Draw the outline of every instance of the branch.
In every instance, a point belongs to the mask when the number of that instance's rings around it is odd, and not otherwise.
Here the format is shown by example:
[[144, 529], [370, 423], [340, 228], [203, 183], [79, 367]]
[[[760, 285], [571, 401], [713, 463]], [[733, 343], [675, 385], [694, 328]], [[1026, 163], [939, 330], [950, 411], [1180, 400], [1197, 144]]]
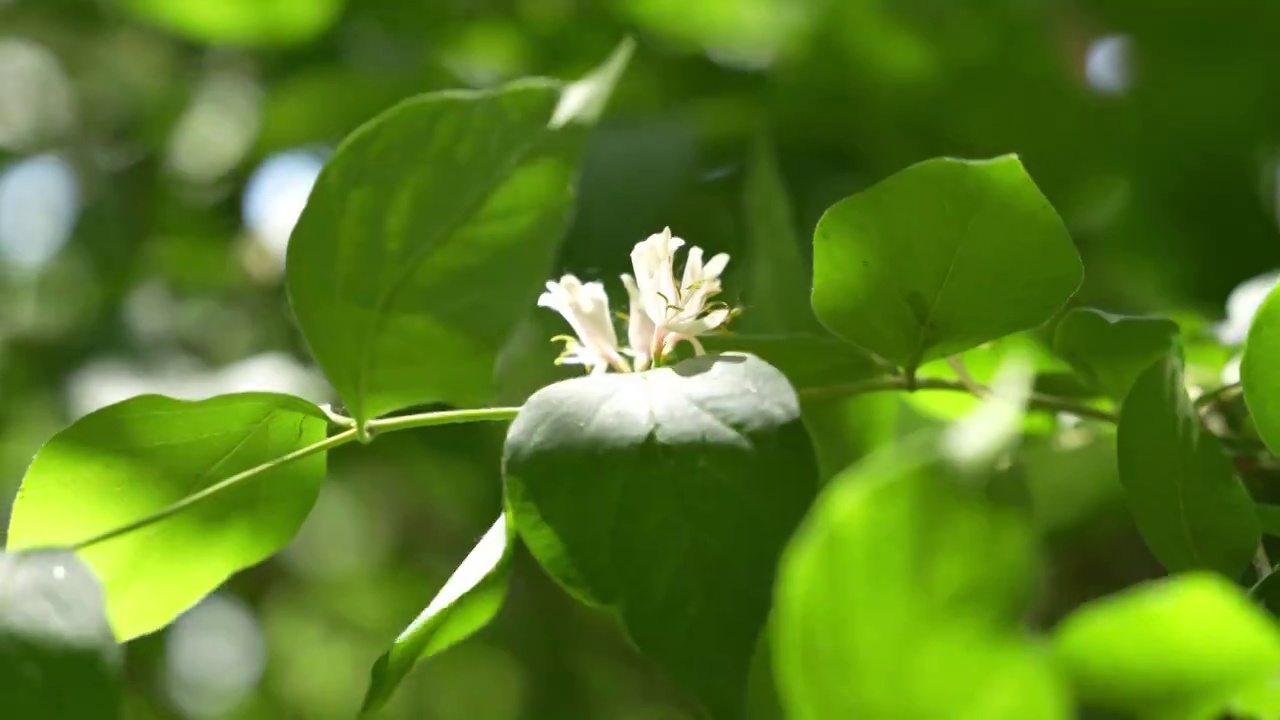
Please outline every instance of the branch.
[[[802, 400], [813, 400], [886, 391], [941, 390], [974, 394], [973, 390], [962, 382], [937, 378], [916, 378], [912, 384], [903, 376], [893, 376], [840, 385], [812, 388], [800, 391], [799, 395]], [[1032, 393], [1028, 404], [1031, 408], [1044, 411], [1070, 413], [1077, 416], [1117, 424], [1118, 418], [1115, 413], [1074, 402], [1065, 398], [1037, 393]], [[976, 386], [983, 395], [990, 391], [982, 386]]]

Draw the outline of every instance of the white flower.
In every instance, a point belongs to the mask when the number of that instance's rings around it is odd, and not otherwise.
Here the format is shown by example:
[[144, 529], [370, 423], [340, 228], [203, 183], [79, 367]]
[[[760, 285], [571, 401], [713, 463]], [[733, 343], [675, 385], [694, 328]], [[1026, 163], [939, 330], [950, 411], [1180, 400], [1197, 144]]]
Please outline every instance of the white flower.
[[631, 370], [619, 351], [616, 333], [610, 314], [607, 295], [602, 284], [598, 282], [583, 283], [574, 275], [564, 275], [559, 282], [550, 281], [546, 283], [547, 290], [539, 298], [537, 304], [554, 310], [564, 317], [577, 337], [563, 336], [556, 338], [566, 342], [565, 350], [557, 363], [584, 365], [591, 373], [601, 373], [611, 367], [625, 372]]
[[[691, 247], [688, 253], [681, 282], [677, 285], [674, 272], [675, 252], [686, 243], [673, 235], [668, 227], [662, 233], [654, 234], [636, 245], [631, 254], [635, 277], [622, 276], [632, 300], [629, 321], [629, 343], [640, 367], [666, 355], [677, 342], [684, 340], [690, 342], [698, 354], [705, 352], [696, 337], [722, 326], [731, 316], [731, 310], [719, 303], [708, 303], [721, 289], [720, 276], [729, 262], [729, 255], [721, 253], [713, 257], [704, 265], [702, 248]], [[642, 310], [646, 318], [636, 318], [637, 310]]]
[[630, 303], [628, 315], [628, 341], [637, 371], [647, 369], [652, 359], [651, 355], [652, 345], [654, 341], [656, 326], [644, 308], [642, 296], [634, 278], [629, 274], [623, 274], [621, 278], [628, 293]]

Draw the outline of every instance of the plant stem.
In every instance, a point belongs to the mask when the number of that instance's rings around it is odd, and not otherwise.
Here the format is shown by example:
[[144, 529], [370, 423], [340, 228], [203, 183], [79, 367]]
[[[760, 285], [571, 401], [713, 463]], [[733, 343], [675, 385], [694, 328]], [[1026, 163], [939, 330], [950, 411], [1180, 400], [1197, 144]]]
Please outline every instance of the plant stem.
[[[886, 391], [944, 390], [974, 394], [972, 389], [961, 382], [937, 378], [915, 378], [913, 382], [902, 376], [893, 376], [840, 385], [812, 388], [800, 391], [800, 399], [811, 400]], [[1038, 410], [1069, 413], [1082, 417], [1117, 424], [1118, 418], [1115, 413], [1070, 401], [1064, 398], [1036, 393], [1032, 393], [1028, 406]], [[978, 387], [981, 392], [987, 392], [986, 388]]]
[[1195, 408], [1203, 408], [1215, 404], [1225, 396], [1234, 392], [1242, 389], [1241, 383], [1230, 383], [1232, 384], [1223, 385], [1198, 397], [1194, 402]]
[[1272, 572], [1273, 566], [1268, 556], [1263, 543], [1259, 540], [1253, 559], [1254, 568], [1260, 582]]
[[[223, 493], [268, 471], [298, 460], [353, 442], [359, 438], [359, 429], [348, 427], [340, 432], [275, 459], [231, 476], [137, 520], [79, 542], [72, 547], [76, 550], [82, 550], [157, 523]], [[434, 412], [375, 419], [365, 424], [369, 437], [379, 433], [446, 424], [510, 420], [518, 413], [519, 408], [502, 407]], [[330, 414], [330, 421], [344, 427], [341, 417]]]
[[409, 429], [449, 424], [475, 422], [511, 420], [519, 413], [520, 407], [489, 408], [454, 410], [388, 417], [370, 420], [366, 425], [370, 435]]

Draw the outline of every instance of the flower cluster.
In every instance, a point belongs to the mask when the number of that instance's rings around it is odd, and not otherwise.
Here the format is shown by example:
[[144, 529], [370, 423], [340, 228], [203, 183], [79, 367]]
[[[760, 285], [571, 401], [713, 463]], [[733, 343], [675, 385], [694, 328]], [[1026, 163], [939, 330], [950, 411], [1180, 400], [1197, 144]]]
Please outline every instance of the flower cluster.
[[640, 371], [661, 364], [680, 341], [689, 342], [699, 356], [705, 352], [698, 337], [724, 325], [734, 313], [725, 304], [711, 300], [721, 291], [720, 277], [729, 261], [728, 254], [717, 254], [704, 263], [702, 248], [689, 247], [680, 282], [676, 281], [675, 254], [685, 243], [681, 238], [672, 236], [670, 228], [664, 228], [663, 232], [652, 235], [635, 246], [631, 254], [634, 275], [625, 273], [620, 277], [629, 295], [630, 305], [627, 315], [627, 348], [620, 348], [610, 313], [607, 295], [601, 282], [584, 283], [571, 274], [547, 283], [547, 290], [539, 298], [538, 305], [552, 309], [562, 315], [573, 330], [575, 336], [559, 336], [567, 345], [558, 362], [583, 365], [592, 373], [606, 372], [610, 367], [621, 372]]

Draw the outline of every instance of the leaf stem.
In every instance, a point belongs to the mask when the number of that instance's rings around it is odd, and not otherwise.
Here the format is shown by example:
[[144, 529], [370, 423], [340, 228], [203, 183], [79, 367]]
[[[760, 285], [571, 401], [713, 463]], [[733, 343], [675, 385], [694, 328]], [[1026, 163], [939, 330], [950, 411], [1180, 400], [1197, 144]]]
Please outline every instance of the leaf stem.
[[499, 407], [495, 408], [485, 408], [442, 411], [381, 418], [371, 420], [365, 424], [371, 436], [386, 432], [449, 424], [475, 422], [511, 420], [519, 413], [520, 407]]
[[1230, 383], [1203, 394], [1195, 399], [1194, 406], [1201, 409], [1215, 404], [1226, 396], [1234, 392], [1242, 389], [1241, 383]]
[[[892, 376], [839, 385], [812, 388], [799, 391], [800, 399], [811, 400], [886, 391], [944, 390], [975, 394], [973, 389], [962, 382], [938, 378], [910, 378], [903, 376]], [[1032, 393], [1028, 406], [1042, 411], [1061, 412], [1115, 424], [1119, 418], [1112, 412], [1073, 402], [1065, 398], [1037, 393]], [[983, 393], [988, 391], [981, 386], [975, 386]]]
[[1254, 568], [1260, 582], [1272, 572], [1273, 567], [1262, 541], [1260, 540], [1255, 551], [1253, 562]]
[[[155, 524], [225, 492], [270, 470], [349, 443], [360, 438], [360, 429], [346, 425], [345, 419], [326, 411], [330, 421], [347, 429], [270, 461], [235, 474], [137, 520], [79, 542], [72, 546], [74, 550], [82, 550]], [[502, 407], [443, 411], [374, 419], [365, 424], [365, 430], [369, 438], [380, 433], [447, 424], [510, 420], [518, 413], [519, 408]]]
[[355, 440], [358, 432], [353, 428], [344, 431], [265, 463], [238, 473], [205, 488], [142, 518], [77, 543], [72, 548], [76, 550], [81, 550], [152, 525], [224, 492], [258, 475], [275, 468], [339, 446]]

